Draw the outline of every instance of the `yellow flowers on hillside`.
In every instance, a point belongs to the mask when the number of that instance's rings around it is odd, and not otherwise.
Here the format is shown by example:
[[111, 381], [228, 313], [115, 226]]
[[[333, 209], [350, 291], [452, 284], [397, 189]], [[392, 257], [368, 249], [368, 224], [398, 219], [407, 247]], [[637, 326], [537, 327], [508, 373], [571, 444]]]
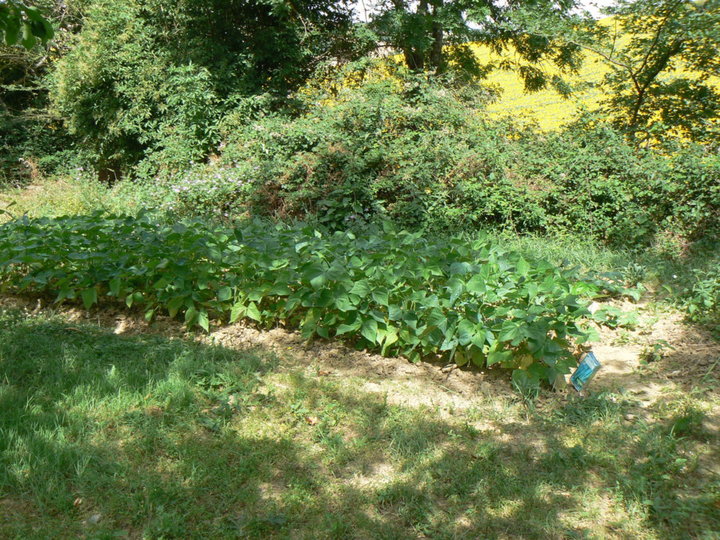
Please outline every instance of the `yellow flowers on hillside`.
[[[546, 131], [555, 130], [572, 120], [582, 111], [592, 111], [598, 109], [605, 96], [602, 86], [603, 79], [613, 69], [608, 61], [599, 54], [587, 50], [582, 67], [577, 74], [562, 73], [555, 65], [549, 63], [538, 66], [550, 77], [559, 76], [573, 90], [567, 98], [550, 86], [539, 92], [527, 92], [522, 78], [516, 71], [497, 69], [481, 82], [498, 93], [498, 99], [487, 106], [487, 110], [494, 118], [511, 117], [517, 120], [525, 120]], [[339, 83], [337, 79], [316, 80], [300, 93], [322, 95], [317, 104], [328, 105], [342, 99], [340, 89], [355, 88], [364, 83], [381, 80], [394, 80], [392, 67], [403, 63], [402, 55], [392, 55], [359, 73], [347, 74]], [[470, 44], [481, 65], [500, 64], [515, 56], [511, 50], [500, 55], [485, 45]], [[679, 75], [694, 77], [692, 73], [677, 70], [660, 76], [661, 79], [671, 79]], [[630, 36], [618, 36], [616, 44], [619, 50], [629, 43]], [[603, 26], [612, 27], [616, 22], [610, 17], [600, 21]], [[711, 84], [720, 87], [720, 78], [710, 78]], [[720, 125], [720, 118], [715, 121]]]

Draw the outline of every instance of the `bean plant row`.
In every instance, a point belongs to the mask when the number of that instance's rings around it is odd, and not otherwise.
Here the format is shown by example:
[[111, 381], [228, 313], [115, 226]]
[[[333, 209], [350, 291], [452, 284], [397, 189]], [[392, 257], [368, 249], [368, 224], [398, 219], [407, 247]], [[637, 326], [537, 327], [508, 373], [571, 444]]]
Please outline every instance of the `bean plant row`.
[[598, 279], [583, 278], [577, 270], [553, 265], [543, 260], [528, 260], [488, 239], [455, 238], [436, 240], [414, 233], [379, 227], [362, 232], [321, 233], [311, 227], [248, 222], [232, 226], [193, 221], [165, 224], [148, 215], [131, 217], [98, 215], [16, 220], [0, 226], [0, 291], [18, 294], [53, 295], [57, 302], [81, 301], [86, 309], [104, 303], [121, 302], [129, 308], [143, 310], [148, 321], [161, 314], [183, 318], [187, 324], [209, 330], [212, 321], [251, 320], [262, 327], [299, 328], [304, 337], [339, 338], [356, 346], [386, 355], [402, 355], [414, 361], [429, 357], [456, 363], [513, 368], [516, 384], [536, 384], [568, 372], [577, 362], [572, 350], [591, 336], [583, 324], [591, 316], [587, 308], [590, 299], [602, 294], [606, 285]]

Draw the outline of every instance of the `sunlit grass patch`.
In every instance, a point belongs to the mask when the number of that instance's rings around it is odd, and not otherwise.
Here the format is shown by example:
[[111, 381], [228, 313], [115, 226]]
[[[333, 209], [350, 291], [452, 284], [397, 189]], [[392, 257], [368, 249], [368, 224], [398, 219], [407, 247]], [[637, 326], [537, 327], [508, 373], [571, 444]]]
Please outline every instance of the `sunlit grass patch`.
[[[2, 538], [108, 536], [184, 538], [190, 537], [411, 538], [421, 534], [432, 538], [529, 537], [619, 537], [647, 538], [711, 535], [720, 532], [718, 480], [702, 469], [717, 451], [718, 434], [706, 428], [706, 419], [718, 405], [716, 398], [698, 393], [668, 395], [633, 422], [626, 419], [627, 411], [637, 412], [637, 402], [623, 393], [604, 392], [566, 400], [546, 395], [531, 408], [511, 394], [467, 396], [468, 407], [442, 411], [430, 402], [389, 400], [387, 394], [363, 390], [364, 377], [334, 377], [294, 364], [261, 349], [231, 349], [153, 335], [120, 336], [93, 325], [66, 322], [58, 317], [5, 311], [0, 314], [0, 528]], [[398, 384], [397, 393], [413, 391]]]

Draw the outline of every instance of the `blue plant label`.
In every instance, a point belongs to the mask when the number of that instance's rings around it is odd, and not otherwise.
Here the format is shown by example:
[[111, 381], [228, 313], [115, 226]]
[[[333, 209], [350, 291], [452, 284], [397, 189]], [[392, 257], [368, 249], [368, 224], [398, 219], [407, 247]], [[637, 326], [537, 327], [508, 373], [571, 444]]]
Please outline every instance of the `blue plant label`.
[[592, 352], [587, 352], [582, 358], [577, 368], [571, 377], [570, 381], [578, 392], [582, 391], [601, 367], [600, 363]]

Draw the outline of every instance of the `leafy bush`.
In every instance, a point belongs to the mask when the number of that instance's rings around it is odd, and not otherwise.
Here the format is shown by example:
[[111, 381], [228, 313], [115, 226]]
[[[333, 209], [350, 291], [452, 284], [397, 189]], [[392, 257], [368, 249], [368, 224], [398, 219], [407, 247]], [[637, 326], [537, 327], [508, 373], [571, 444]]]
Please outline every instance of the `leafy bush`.
[[691, 290], [688, 291], [683, 302], [691, 320], [706, 324], [712, 328], [717, 332], [720, 332], [720, 268], [716, 267], [708, 271], [696, 270], [694, 273], [694, 283]]
[[99, 169], [109, 171], [113, 178], [119, 178], [125, 169], [145, 159], [144, 173], [154, 172], [159, 165], [172, 171], [185, 166], [190, 161], [204, 158], [214, 142], [213, 126], [218, 112], [214, 108], [218, 99], [208, 69], [194, 65], [175, 66], [167, 51], [155, 47], [157, 29], [147, 24], [141, 3], [128, 0], [121, 9], [102, 0], [93, 4], [77, 44], [58, 65], [51, 95], [55, 112], [65, 120], [71, 133], [88, 143]]
[[[242, 167], [224, 168], [211, 165], [209, 166], [197, 166], [188, 170], [148, 184], [149, 196], [154, 198], [152, 206], [175, 216], [188, 217], [200, 216], [212, 218], [226, 219], [244, 212], [248, 189], [247, 174]], [[146, 203], [150, 203], [146, 194]]]
[[526, 126], [488, 120], [482, 109], [482, 95], [444, 88], [417, 77], [408, 76], [339, 87], [335, 95], [315, 93], [297, 95], [306, 101], [306, 112], [298, 117], [262, 116], [251, 122], [223, 122], [225, 144], [220, 163], [230, 169], [240, 162], [245, 180], [244, 201], [255, 214], [283, 218], [315, 218], [325, 225], [341, 229], [357, 219], [388, 218], [403, 227], [429, 231], [454, 231], [492, 227], [539, 233], [569, 232], [601, 240], [613, 246], [635, 247], [649, 244], [659, 232], [668, 229], [692, 239], [718, 227], [720, 212], [720, 169], [718, 158], [701, 147], [679, 147], [661, 151], [628, 147], [622, 134], [595, 119], [582, 119], [559, 133], [545, 134]]
[[246, 2], [238, 0], [215, 0], [199, 3], [192, 0], [92, 0], [85, 14], [82, 27], [68, 54], [57, 63], [52, 94], [53, 108], [77, 137], [92, 149], [97, 167], [117, 177], [128, 172], [149, 176], [160, 170], [178, 171], [185, 168], [190, 160], [201, 161], [209, 155], [217, 142], [216, 123], [224, 111], [243, 96], [265, 92], [284, 97], [300, 85], [320, 60], [341, 56], [344, 50], [342, 36], [350, 21], [346, 6], [324, 0], [290, 5], [274, 2]]
[[589, 314], [582, 298], [600, 294], [603, 283], [581, 279], [575, 270], [556, 267], [542, 260], [528, 260], [485, 239], [469, 241], [458, 238], [434, 241], [389, 227], [356, 234], [344, 231], [326, 235], [310, 227], [292, 227], [254, 222], [231, 228], [194, 221], [163, 224], [147, 217], [103, 217], [99, 215], [12, 221], [0, 227], [0, 291], [19, 293], [57, 295], [57, 301], [81, 299], [86, 308], [107, 300], [123, 301], [129, 307], [141, 307], [149, 320], [161, 312], [184, 315], [186, 323], [208, 329], [211, 319], [251, 319], [264, 326], [300, 327], [305, 338], [341, 336], [356, 345], [391, 355], [404, 355], [413, 360], [432, 355], [460, 364], [495, 365], [516, 368], [515, 380], [524, 384], [555, 379], [557, 374], [568, 372], [576, 361], [571, 353], [573, 340], [580, 343], [589, 337], [579, 324]]
[[355, 216], [389, 218], [403, 227], [430, 230], [462, 229], [466, 227], [509, 222], [536, 225], [539, 210], [532, 196], [512, 183], [504, 171], [514, 157], [508, 146], [503, 124], [486, 123], [477, 107], [482, 105], [482, 94], [471, 95], [434, 85], [416, 76], [407, 75], [401, 80], [372, 81], [357, 87], [341, 87], [336, 95], [298, 94], [306, 103], [306, 113], [296, 118], [269, 116], [240, 126], [225, 125], [226, 146], [221, 157], [224, 164], [250, 164], [248, 181], [252, 184], [251, 208], [256, 213], [278, 217], [304, 218], [312, 215], [325, 225], [342, 228]]
[[703, 237], [712, 238], [720, 233], [720, 154], [698, 144], [677, 148], [670, 148], [668, 155], [656, 169], [659, 180], [656, 184], [656, 191], [654, 195], [654, 210], [664, 221], [665, 227], [692, 240], [698, 240]]

